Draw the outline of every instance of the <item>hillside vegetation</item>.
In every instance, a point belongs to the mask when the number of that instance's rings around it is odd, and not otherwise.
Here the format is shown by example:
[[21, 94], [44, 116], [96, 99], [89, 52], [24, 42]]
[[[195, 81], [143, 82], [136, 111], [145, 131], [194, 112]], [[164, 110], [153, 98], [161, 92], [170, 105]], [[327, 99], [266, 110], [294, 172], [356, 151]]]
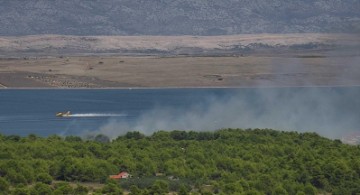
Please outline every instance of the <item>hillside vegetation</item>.
[[[0, 192], [7, 194], [45, 194], [53, 192], [55, 194], [87, 194], [89, 190], [93, 193], [120, 194], [123, 190], [128, 191], [132, 194], [165, 194], [170, 191], [185, 194], [189, 193], [198, 194], [214, 193], [221, 194], [320, 194], [330, 193], [335, 194], [353, 194], [360, 193], [360, 147], [342, 144], [339, 140], [330, 140], [313, 133], [282, 132], [273, 130], [259, 130], [224, 129], [215, 132], [173, 131], [169, 132], [159, 131], [150, 136], [145, 136], [138, 132], [130, 132], [111, 141], [105, 135], [99, 135], [88, 140], [73, 136], [62, 137], [54, 135], [45, 138], [32, 135], [25, 137], [0, 135]], [[131, 174], [132, 178], [115, 181], [108, 180], [109, 176], [120, 172], [125, 170]], [[82, 182], [90, 182], [105, 183], [102, 188], [93, 189], [82, 186]], [[65, 182], [80, 183], [75, 187]]]
[[70, 1], [56, 0], [52, 1], [34, 0], [30, 1], [14, 0], [0, 1], [0, 35], [7, 36], [44, 34], [89, 35], [219, 35], [253, 33], [270, 33], [339, 32], [356, 33], [360, 32], [360, 1], [356, 0], [302, 0], [294, 1], [272, 0], [199, 0], [195, 1], [185, 0], [155, 0], [151, 1], [141, 0], [111, 0], [103, 1], [99, 0], [89, 1], [84, 0]]

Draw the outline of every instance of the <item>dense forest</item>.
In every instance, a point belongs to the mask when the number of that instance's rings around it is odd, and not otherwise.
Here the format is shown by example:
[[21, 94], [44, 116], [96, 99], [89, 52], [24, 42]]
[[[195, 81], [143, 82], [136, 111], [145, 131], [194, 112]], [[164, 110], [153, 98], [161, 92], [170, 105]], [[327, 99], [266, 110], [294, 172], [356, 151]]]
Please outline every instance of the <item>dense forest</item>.
[[[223, 129], [213, 132], [177, 131], [158, 131], [150, 136], [146, 136], [138, 132], [129, 132], [113, 140], [103, 135], [86, 138], [71, 136], [62, 137], [57, 135], [46, 137], [41, 137], [34, 135], [23, 137], [15, 135], [0, 135], [0, 194], [119, 194], [123, 193], [138, 194], [166, 194], [170, 192], [181, 194], [315, 194], [360, 194], [360, 147], [342, 144], [340, 140], [331, 140], [312, 133], [284, 132], [266, 129]], [[109, 179], [109, 175], [115, 175], [123, 171], [129, 172], [130, 178], [117, 180]]]

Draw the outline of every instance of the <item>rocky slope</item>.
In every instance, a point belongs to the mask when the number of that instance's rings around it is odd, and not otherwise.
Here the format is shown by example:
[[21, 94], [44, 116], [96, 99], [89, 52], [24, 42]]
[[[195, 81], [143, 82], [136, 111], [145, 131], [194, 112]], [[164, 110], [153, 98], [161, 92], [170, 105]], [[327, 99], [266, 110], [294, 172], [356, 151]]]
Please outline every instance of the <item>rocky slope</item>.
[[247, 33], [280, 33], [325, 32], [360, 33], [360, 0], [300, 0], [296, 1], [288, 0], [198, 0], [194, 1], [188, 0], [94, 0], [90, 1], [82, 0], [65, 1], [61, 0], [33, 0], [29, 1], [17, 0], [2, 0], [0, 4], [0, 35], [5, 36], [43, 34], [84, 35], [223, 35]]

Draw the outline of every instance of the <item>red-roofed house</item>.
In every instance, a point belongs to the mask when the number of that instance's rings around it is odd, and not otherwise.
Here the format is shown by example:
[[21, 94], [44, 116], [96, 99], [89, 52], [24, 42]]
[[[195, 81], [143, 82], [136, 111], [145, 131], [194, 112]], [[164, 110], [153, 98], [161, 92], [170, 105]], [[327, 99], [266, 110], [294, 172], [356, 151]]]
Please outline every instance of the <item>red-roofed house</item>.
[[115, 175], [110, 175], [110, 178], [113, 179], [125, 179], [130, 177], [130, 174], [126, 172], [120, 172], [119, 174]]

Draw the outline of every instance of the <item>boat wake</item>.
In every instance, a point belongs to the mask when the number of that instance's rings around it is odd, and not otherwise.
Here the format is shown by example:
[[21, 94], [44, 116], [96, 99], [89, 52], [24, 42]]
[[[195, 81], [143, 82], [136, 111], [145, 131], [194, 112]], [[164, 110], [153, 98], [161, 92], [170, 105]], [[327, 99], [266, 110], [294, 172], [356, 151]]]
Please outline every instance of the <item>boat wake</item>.
[[67, 117], [125, 117], [128, 115], [124, 114], [108, 113], [79, 113], [75, 114], [72, 114]]
[[[65, 121], [63, 120], [67, 118], [67, 119], [78, 120], [102, 120], [108, 118], [124, 117], [125, 118], [129, 117], [131, 116], [127, 114], [113, 113], [74, 113], [76, 114], [72, 114], [60, 117], [53, 117], [46, 115], [36, 116], [38, 115], [30, 115], [10, 116], [0, 116], [0, 124], [9, 123], [14, 123], [21, 122], [25, 123], [30, 122], [34, 122], [55, 121]], [[0, 127], [1, 129], [1, 124]]]

